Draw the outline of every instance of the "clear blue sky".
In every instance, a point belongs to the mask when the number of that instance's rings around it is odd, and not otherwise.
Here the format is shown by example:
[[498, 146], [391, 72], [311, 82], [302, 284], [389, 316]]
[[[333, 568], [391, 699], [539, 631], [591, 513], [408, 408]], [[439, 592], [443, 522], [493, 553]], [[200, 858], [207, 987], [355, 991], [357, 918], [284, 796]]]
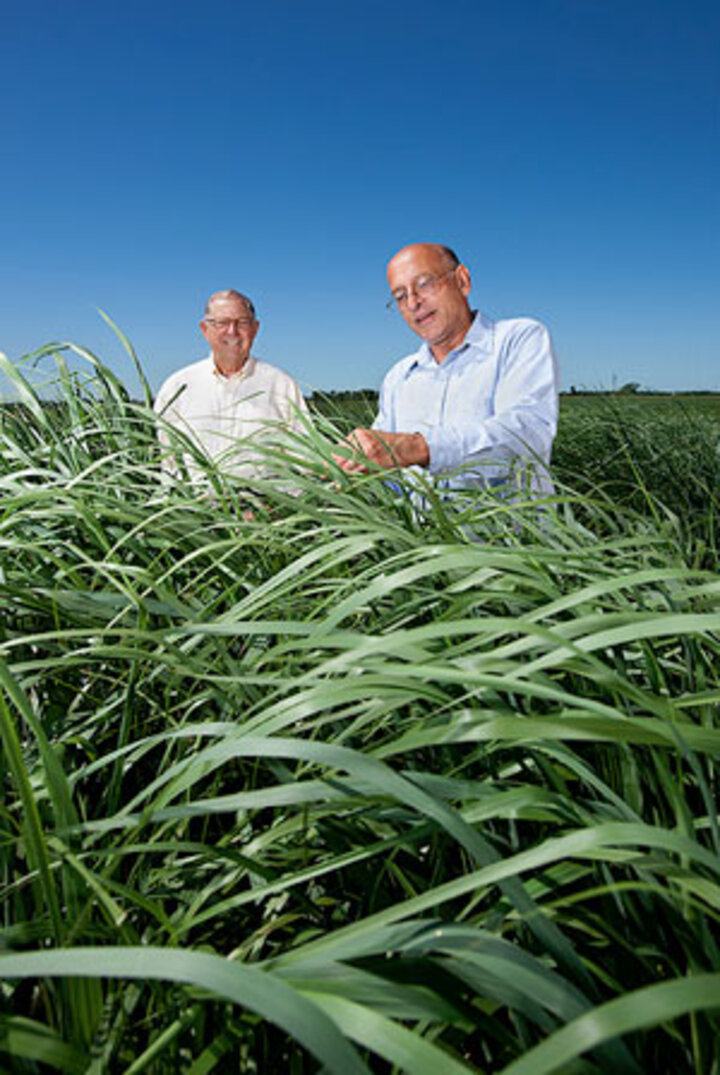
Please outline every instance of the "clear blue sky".
[[66, 339], [92, 348], [133, 387], [132, 368], [95, 309], [102, 307], [132, 340], [155, 389], [171, 370], [206, 353], [197, 325], [207, 293], [231, 285], [251, 294], [262, 319], [255, 352], [290, 371], [306, 389], [376, 387], [392, 361], [414, 348], [414, 336], [386, 309], [385, 262], [401, 245], [425, 239], [451, 244], [472, 270], [474, 303], [492, 317], [523, 314], [545, 319], [555, 337], [564, 387], [601, 388], [633, 381], [655, 389], [720, 388], [720, 2], [714, 0], [370, 0], [360, 3], [125, 0], [113, 5], [83, 0], [28, 0], [2, 6], [0, 49], [2, 164], [0, 171], [0, 349], [14, 360], [49, 341]]

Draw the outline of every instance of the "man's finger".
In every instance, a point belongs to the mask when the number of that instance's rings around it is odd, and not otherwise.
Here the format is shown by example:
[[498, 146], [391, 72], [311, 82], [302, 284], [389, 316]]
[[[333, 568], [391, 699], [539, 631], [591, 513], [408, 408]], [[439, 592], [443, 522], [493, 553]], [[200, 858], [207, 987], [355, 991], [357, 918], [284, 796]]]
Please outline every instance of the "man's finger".
[[333, 460], [340, 468], [346, 472], [366, 472], [367, 470], [365, 465], [355, 460], [333, 452], [332, 456]]

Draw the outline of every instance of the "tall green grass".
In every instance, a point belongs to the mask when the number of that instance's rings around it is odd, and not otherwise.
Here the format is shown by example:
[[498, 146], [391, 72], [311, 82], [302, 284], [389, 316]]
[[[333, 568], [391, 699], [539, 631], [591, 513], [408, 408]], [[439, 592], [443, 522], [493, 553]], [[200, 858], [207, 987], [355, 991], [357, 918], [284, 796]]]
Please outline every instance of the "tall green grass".
[[562, 1073], [718, 1072], [720, 857], [717, 799], [720, 578], [697, 560], [699, 525], [657, 504], [617, 508], [606, 495], [563, 491], [554, 509], [478, 496], [448, 503], [426, 488], [424, 509], [374, 476], [346, 476], [332, 463], [333, 426], [322, 421], [291, 447], [268, 451], [279, 477], [237, 487], [208, 464], [206, 487], [163, 482], [150, 402], [134, 403], [116, 379], [87, 352], [88, 378], [71, 373], [59, 354], [57, 405], [45, 406], [18, 367], [10, 370], [23, 404], [2, 410], [0, 496], [0, 660], [3, 799], [0, 808], [0, 1064], [18, 1072], [410, 1072]]
[[696, 563], [715, 567], [717, 560], [720, 513], [720, 406], [714, 397], [598, 396], [564, 398], [554, 458], [556, 474], [583, 496], [602, 497], [617, 506], [627, 507], [660, 521], [671, 522], [681, 535], [684, 548], [692, 551]]

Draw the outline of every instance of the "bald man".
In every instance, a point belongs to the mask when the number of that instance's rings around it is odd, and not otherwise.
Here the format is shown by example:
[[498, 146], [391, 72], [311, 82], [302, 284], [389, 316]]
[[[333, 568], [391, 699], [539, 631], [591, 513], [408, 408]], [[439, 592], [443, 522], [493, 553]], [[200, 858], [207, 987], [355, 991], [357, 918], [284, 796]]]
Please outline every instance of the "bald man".
[[536, 320], [521, 318], [494, 321], [472, 308], [468, 298], [471, 288], [470, 272], [450, 248], [427, 242], [404, 247], [389, 262], [387, 272], [392, 304], [400, 311], [408, 327], [423, 340], [419, 349], [394, 364], [382, 383], [378, 415], [371, 429], [356, 428], [347, 439], [353, 457], [336, 459], [346, 471], [366, 471], [369, 463], [384, 468], [423, 467], [447, 488], [500, 487], [505, 491], [524, 489], [538, 496], [553, 492], [547, 468], [557, 424], [558, 404], [557, 365], [548, 329]]

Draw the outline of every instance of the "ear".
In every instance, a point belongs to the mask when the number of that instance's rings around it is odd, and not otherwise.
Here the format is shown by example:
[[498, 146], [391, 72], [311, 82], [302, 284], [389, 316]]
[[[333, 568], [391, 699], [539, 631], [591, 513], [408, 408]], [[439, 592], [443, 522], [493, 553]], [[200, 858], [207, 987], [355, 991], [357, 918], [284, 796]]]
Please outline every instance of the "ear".
[[466, 266], [461, 264], [457, 267], [456, 274], [456, 279], [462, 294], [467, 297], [471, 289], [471, 278], [469, 270]]
[[260, 322], [256, 319], [255, 319], [253, 327], [251, 331], [251, 341], [250, 339], [251, 346], [254, 341], [259, 330], [260, 326]]
[[205, 320], [201, 320], [199, 323], [199, 327], [205, 339], [209, 341], [208, 331], [207, 326]]

